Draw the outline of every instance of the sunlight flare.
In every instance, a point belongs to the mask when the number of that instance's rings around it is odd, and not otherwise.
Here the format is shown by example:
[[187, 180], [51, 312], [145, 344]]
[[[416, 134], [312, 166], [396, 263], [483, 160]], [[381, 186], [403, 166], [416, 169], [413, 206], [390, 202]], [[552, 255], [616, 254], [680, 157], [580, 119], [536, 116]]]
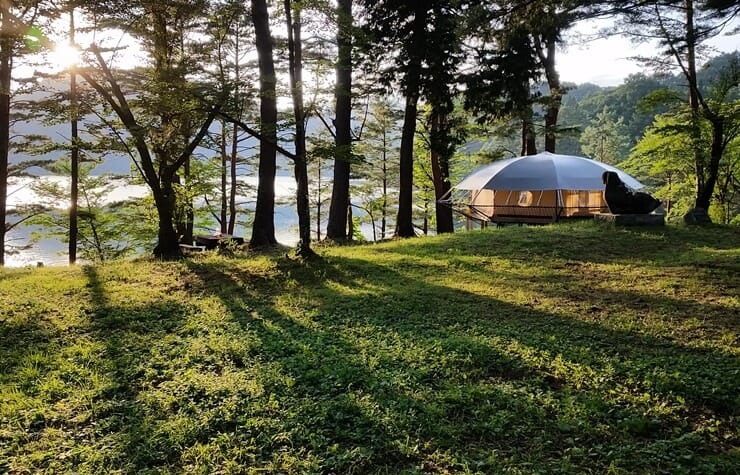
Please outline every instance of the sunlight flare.
[[68, 44], [59, 44], [54, 47], [49, 56], [50, 65], [66, 68], [75, 66], [79, 64], [81, 57], [81, 51], [76, 46]]

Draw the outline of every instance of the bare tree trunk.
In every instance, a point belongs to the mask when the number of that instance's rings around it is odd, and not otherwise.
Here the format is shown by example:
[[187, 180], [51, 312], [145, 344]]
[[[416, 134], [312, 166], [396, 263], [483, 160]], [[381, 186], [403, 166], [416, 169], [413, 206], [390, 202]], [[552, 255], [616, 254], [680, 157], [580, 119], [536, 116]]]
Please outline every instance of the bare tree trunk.
[[439, 203], [438, 200], [442, 198], [451, 188], [449, 177], [449, 156], [448, 147], [443, 146], [440, 142], [443, 136], [450, 137], [444, 128], [448, 127], [445, 115], [433, 109], [431, 119], [431, 153], [430, 153], [433, 182], [435, 194], [435, 210], [437, 226], [437, 233], [450, 233], [454, 232], [452, 209]]
[[194, 226], [194, 205], [193, 200], [189, 192], [191, 185], [192, 187], [191, 172], [191, 158], [187, 158], [183, 166], [186, 186], [186, 190], [188, 190], [187, 201], [185, 204], [185, 231], [181, 237], [182, 242], [189, 243], [193, 242]]
[[533, 117], [533, 112], [531, 106], [528, 106], [526, 110], [523, 112], [521, 120], [522, 130], [522, 142], [521, 155], [533, 155], [537, 154], [536, 143], [536, 135], [534, 130]]
[[315, 255], [310, 246], [311, 238], [310, 207], [308, 188], [308, 176], [307, 172], [305, 115], [303, 99], [302, 76], [302, 59], [301, 14], [302, 2], [295, 2], [297, 8], [293, 12], [291, 0], [284, 0], [288, 34], [289, 72], [295, 120], [295, 149], [294, 168], [297, 187], [297, 211], [299, 223], [299, 240], [297, 248], [297, 254], [302, 257], [307, 258]]
[[347, 209], [348, 223], [348, 240], [351, 241], [354, 237], [354, 227], [353, 214], [352, 205], [348, 203]]
[[1, 26], [0, 31], [0, 267], [5, 265], [5, 243], [7, 227], [6, 221], [7, 217], [7, 187], [10, 138], [9, 132], [10, 126], [10, 89], [11, 81], [13, 40], [10, 34], [11, 26], [9, 7], [9, 2], [0, 1]]
[[399, 237], [415, 237], [412, 212], [413, 202], [413, 147], [416, 128], [418, 93], [418, 73], [410, 73], [408, 80], [406, 102], [400, 150], [399, 199], [395, 235]]
[[545, 110], [545, 151], [555, 153], [556, 147], [557, 126], [560, 107], [562, 100], [562, 94], [560, 78], [555, 65], [556, 45], [555, 40], [549, 40], [546, 44], [547, 52], [539, 51], [541, 60], [543, 64], [550, 94]]
[[159, 219], [158, 236], [158, 242], [153, 252], [155, 256], [166, 259], [176, 258], [180, 256], [180, 252], [178, 234], [173, 223], [174, 217], [173, 212], [176, 208], [175, 192], [172, 186], [174, 180], [170, 179], [160, 180], [160, 186], [158, 190], [153, 190], [153, 196], [157, 210]]
[[321, 160], [317, 158], [317, 173], [316, 177], [317, 181], [316, 188], [316, 226], [316, 241], [321, 241], [321, 228], [322, 206], [322, 202], [321, 189], [322, 185], [321, 176]]
[[326, 238], [334, 240], [344, 240], [348, 238], [347, 231], [347, 204], [349, 200], [349, 190], [351, 147], [352, 142], [351, 131], [351, 90], [352, 68], [351, 60], [352, 38], [352, 0], [338, 0], [337, 21], [338, 25], [337, 36], [338, 54], [336, 66], [335, 111], [335, 154], [333, 183]]
[[702, 189], [697, 191], [695, 206], [705, 210], [709, 209], [714, 191], [719, 175], [719, 168], [722, 156], [724, 152], [724, 121], [719, 117], [714, 116], [709, 118], [712, 128], [712, 139], [710, 151], [710, 158], [707, 175]]
[[220, 189], [221, 189], [220, 212], [219, 223], [220, 232], [226, 234], [228, 229], [227, 214], [228, 210], [227, 171], [227, 163], [228, 159], [226, 149], [227, 144], [226, 141], [228, 132], [225, 120], [221, 120], [220, 152], [221, 158]]
[[[69, 233], [68, 254], [68, 261], [70, 265], [76, 264], [77, 254], [78, 226], [78, 206], [79, 184], [79, 156], [77, 86], [75, 65], [70, 65], [70, 101], [71, 117], [70, 124], [71, 128], [70, 185]], [[71, 47], [75, 47], [75, 36], [74, 7], [70, 12], [70, 24], [69, 39]]]
[[232, 134], [232, 145], [230, 159], [230, 179], [229, 202], [229, 215], [227, 233], [233, 235], [235, 231], [237, 216], [236, 200], [237, 190], [237, 177], [238, 155], [238, 140], [239, 140], [237, 127], [234, 124]]
[[388, 203], [388, 168], [387, 145], [387, 136], [385, 130], [383, 132], [382, 168], [382, 192], [381, 215], [381, 239], [385, 239], [387, 231]]
[[270, 32], [269, 17], [266, 0], [252, 0], [252, 19], [255, 30], [255, 38], [260, 74], [260, 133], [267, 140], [261, 140], [260, 144], [257, 200], [255, 211], [252, 234], [250, 242], [251, 247], [271, 246], [276, 244], [274, 224], [275, 192], [276, 160], [276, 150], [277, 136], [276, 131], [277, 117], [276, 94], [276, 79], [273, 56], [272, 37]]

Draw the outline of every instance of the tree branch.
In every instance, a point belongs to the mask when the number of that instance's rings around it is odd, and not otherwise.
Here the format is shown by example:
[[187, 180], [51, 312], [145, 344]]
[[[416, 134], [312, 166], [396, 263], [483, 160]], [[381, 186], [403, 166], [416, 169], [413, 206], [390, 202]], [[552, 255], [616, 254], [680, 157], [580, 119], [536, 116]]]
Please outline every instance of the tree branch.
[[293, 153], [288, 151], [273, 141], [267, 138], [257, 131], [242, 121], [231, 116], [224, 112], [219, 110], [216, 114], [225, 120], [237, 126], [253, 137], [258, 139], [262, 143], [274, 146], [276, 150], [288, 158], [295, 160], [297, 156]]
[[220, 104], [212, 107], [206, 119], [197, 134], [190, 142], [187, 147], [173, 164], [171, 168], [175, 171], [180, 168], [193, 153], [207, 133], [213, 121], [219, 114]]
[[336, 134], [331, 128], [323, 116], [318, 110], [314, 109], [314, 111], [326, 128], [332, 137], [332, 138], [336, 139]]

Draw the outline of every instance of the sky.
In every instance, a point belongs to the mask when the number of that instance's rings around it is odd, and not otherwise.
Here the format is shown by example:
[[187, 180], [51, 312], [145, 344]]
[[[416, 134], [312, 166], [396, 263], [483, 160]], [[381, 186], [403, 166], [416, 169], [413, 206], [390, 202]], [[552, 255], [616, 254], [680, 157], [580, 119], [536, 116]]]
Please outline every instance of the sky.
[[[651, 73], [636, 61], [630, 58], [636, 56], [650, 56], [654, 54], [657, 46], [648, 44], [638, 45], [633, 44], [628, 38], [616, 36], [606, 39], [600, 39], [587, 42], [571, 35], [566, 36], [566, 41], [571, 43], [559, 52], [556, 62], [562, 81], [580, 84], [589, 82], [601, 86], [613, 86], [620, 85], [628, 75], [642, 72]], [[740, 33], [730, 36], [718, 36], [706, 42], [720, 52], [730, 52], [740, 50]], [[601, 28], [605, 26], [605, 22], [591, 22], [578, 25], [573, 32], [583, 38], [592, 35], [596, 35]]]
[[[652, 56], [656, 50], [656, 45], [650, 44], [634, 45], [629, 38], [616, 36], [606, 39], [602, 38], [588, 41], [589, 37], [597, 37], [600, 30], [609, 25], [609, 20], [581, 22], [565, 38], [565, 46], [557, 53], [556, 62], [562, 81], [580, 84], [589, 82], [602, 86], [615, 86], [621, 84], [629, 75], [643, 71], [651, 73], [631, 57], [639, 55]], [[731, 36], [723, 35], [710, 39], [707, 43], [716, 48], [718, 52], [731, 52], [740, 49], [740, 33]], [[119, 55], [118, 65], [125, 66], [141, 62], [133, 46]], [[69, 61], [70, 56], [66, 50], [50, 59], [61, 62]], [[730, 28], [740, 26], [740, 20], [736, 20]]]

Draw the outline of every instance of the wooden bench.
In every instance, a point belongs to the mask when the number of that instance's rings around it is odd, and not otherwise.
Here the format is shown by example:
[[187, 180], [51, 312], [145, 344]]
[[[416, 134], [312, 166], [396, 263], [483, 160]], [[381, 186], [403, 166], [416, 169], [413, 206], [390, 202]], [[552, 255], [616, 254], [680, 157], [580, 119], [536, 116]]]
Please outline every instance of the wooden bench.
[[179, 246], [182, 251], [189, 252], [201, 252], [206, 250], [206, 247], [201, 245], [179, 244]]
[[195, 245], [204, 246], [208, 251], [217, 248], [215, 247], [230, 245], [228, 244], [243, 245], [244, 243], [244, 238], [226, 234], [215, 234], [213, 235], [198, 235], [194, 236], [195, 241]]

